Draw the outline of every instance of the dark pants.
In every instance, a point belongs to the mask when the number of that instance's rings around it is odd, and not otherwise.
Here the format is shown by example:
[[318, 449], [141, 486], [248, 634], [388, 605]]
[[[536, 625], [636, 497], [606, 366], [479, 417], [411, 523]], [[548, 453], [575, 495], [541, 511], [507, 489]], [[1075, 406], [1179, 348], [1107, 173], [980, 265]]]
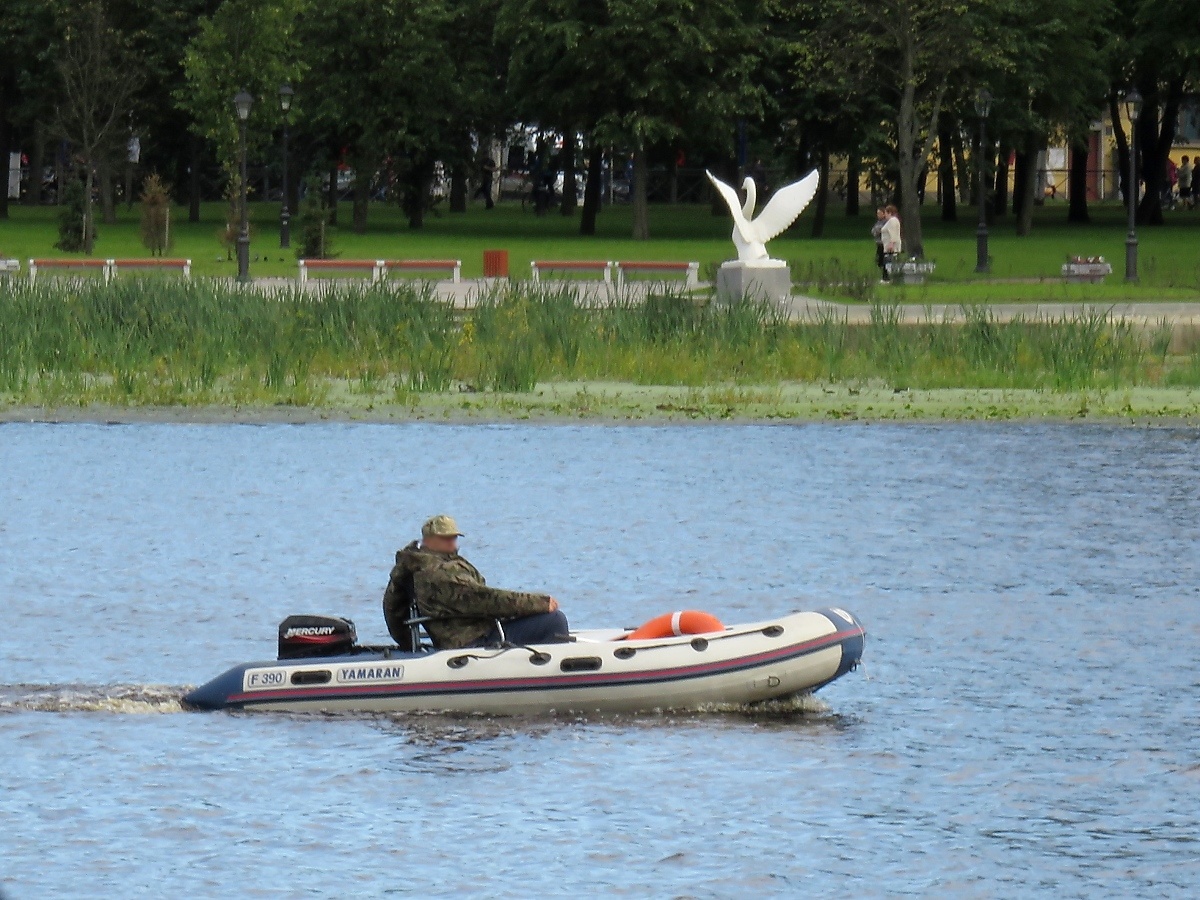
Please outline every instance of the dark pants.
[[[502, 621], [505, 639], [509, 643], [519, 645], [564, 642], [569, 635], [569, 626], [567, 616], [560, 610], [550, 613], [536, 614]], [[481, 645], [497, 644], [500, 639], [494, 626], [491, 631], [481, 639]]]
[[481, 197], [485, 200], [487, 209], [492, 209], [494, 206], [492, 195], [493, 181], [493, 175], [489, 172], [485, 172], [482, 177], [480, 186], [472, 198]]

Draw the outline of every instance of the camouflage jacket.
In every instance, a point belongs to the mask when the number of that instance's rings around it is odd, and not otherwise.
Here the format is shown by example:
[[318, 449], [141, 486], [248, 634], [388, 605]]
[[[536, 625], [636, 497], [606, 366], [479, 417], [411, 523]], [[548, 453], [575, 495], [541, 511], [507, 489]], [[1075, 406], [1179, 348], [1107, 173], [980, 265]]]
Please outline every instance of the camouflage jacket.
[[422, 548], [416, 540], [398, 552], [383, 599], [384, 617], [393, 638], [403, 646], [407, 644], [404, 622], [410, 595], [415, 594], [419, 614], [433, 619], [424, 624], [437, 649], [454, 649], [470, 645], [487, 634], [496, 619], [507, 619], [549, 611], [549, 595], [511, 591], [488, 587], [477, 569], [458, 553], [441, 553]]

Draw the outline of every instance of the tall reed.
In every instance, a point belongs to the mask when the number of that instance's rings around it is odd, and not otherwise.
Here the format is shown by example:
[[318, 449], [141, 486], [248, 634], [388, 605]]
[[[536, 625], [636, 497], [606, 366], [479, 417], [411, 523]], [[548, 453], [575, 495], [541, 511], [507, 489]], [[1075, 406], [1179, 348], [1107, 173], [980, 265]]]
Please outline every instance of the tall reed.
[[95, 281], [0, 284], [0, 393], [8, 403], [322, 403], [337, 381], [366, 396], [466, 389], [525, 393], [546, 380], [616, 380], [697, 387], [723, 383], [758, 385], [788, 380], [886, 384], [896, 387], [1000, 387], [1074, 391], [1091, 387], [1147, 384], [1200, 385], [1200, 357], [1168, 357], [1171, 333], [1166, 323], [1144, 332], [1095, 312], [1051, 320], [1018, 318], [1001, 323], [986, 306], [967, 305], [954, 323], [928, 316], [920, 325], [906, 324], [897, 305], [874, 303], [868, 324], [850, 324], [844, 316], [828, 310], [809, 322], [790, 323], [769, 303], [718, 303], [660, 290], [641, 297], [588, 295], [568, 286], [509, 285], [483, 294], [469, 311], [457, 311], [420, 284], [324, 286], [314, 292], [291, 287], [268, 293], [214, 280], [121, 279], [107, 286]]

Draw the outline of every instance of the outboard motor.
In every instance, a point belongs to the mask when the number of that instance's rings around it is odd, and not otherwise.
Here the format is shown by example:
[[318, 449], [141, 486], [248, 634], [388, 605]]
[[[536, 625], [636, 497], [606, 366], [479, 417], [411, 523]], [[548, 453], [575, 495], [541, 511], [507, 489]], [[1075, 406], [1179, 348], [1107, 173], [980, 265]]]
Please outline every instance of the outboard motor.
[[278, 627], [278, 660], [341, 655], [352, 651], [356, 641], [356, 630], [352, 621], [342, 617], [310, 615], [295, 615], [287, 617]]

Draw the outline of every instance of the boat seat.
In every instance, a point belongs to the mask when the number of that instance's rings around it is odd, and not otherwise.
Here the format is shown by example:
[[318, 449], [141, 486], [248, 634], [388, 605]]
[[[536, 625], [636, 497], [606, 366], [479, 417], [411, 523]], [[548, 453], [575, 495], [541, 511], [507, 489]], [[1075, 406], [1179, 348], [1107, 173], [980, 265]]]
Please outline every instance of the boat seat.
[[[401, 643], [401, 649], [407, 652], [415, 653], [434, 650], [431, 635], [428, 643], [424, 643], [422, 637], [422, 626], [433, 620], [433, 617], [420, 615], [415, 599], [409, 603], [407, 618], [401, 623], [408, 628], [408, 638], [407, 643]], [[501, 619], [494, 619], [494, 624], [500, 639], [498, 644], [503, 645], [507, 642]], [[425, 629], [425, 633], [427, 636], [429, 630]]]
[[[416, 653], [426, 649], [422, 643], [422, 626], [433, 619], [432, 617], [420, 615], [414, 599], [409, 605], [407, 615], [402, 624], [408, 629], [407, 643], [401, 641], [401, 649], [407, 652]], [[428, 649], [432, 648], [431, 641]]]

